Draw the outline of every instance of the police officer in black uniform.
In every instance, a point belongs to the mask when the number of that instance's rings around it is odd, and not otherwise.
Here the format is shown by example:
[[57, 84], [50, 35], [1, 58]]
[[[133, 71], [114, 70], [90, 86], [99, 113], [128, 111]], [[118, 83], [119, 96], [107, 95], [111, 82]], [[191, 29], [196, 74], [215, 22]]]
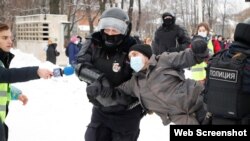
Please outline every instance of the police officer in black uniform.
[[209, 113], [208, 114], [208, 118], [211, 118], [212, 124], [250, 124], [250, 70], [249, 72], [250, 64], [250, 18], [241, 23], [237, 24], [236, 29], [234, 35], [234, 42], [230, 46], [228, 50], [224, 50], [215, 54], [212, 58], [208, 60], [207, 79], [205, 93], [205, 102], [207, 105]]
[[175, 23], [176, 19], [176, 18], [173, 14], [169, 12], [165, 12], [162, 16], [163, 24], [156, 30], [153, 42], [152, 43], [152, 49], [154, 54], [158, 55], [166, 51], [169, 52], [177, 52], [181, 51], [185, 49], [190, 45], [191, 41], [191, 40], [187, 31], [185, 28], [180, 26]]
[[138, 99], [127, 95], [112, 96], [108, 95], [99, 96], [96, 88], [102, 88], [105, 92], [105, 88], [115, 87], [130, 79], [132, 74], [132, 70], [129, 65], [128, 52], [132, 45], [136, 44], [135, 39], [130, 36], [131, 26], [128, 15], [125, 12], [118, 8], [110, 8], [102, 13], [98, 26], [99, 31], [95, 32], [84, 42], [83, 46], [78, 55], [77, 64], [75, 68], [76, 73], [80, 80], [87, 82], [87, 95], [90, 101], [93, 105], [91, 121], [85, 134], [85, 141], [136, 141], [139, 134], [139, 126], [143, 113], [142, 107], [139, 104]]

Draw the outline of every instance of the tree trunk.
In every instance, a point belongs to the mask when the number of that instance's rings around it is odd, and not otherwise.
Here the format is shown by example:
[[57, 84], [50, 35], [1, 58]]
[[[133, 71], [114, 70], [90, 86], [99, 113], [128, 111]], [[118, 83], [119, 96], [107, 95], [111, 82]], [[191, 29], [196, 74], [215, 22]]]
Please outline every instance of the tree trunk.
[[60, 0], [50, 0], [49, 4], [50, 10], [50, 14], [60, 14], [59, 9], [59, 4]]
[[222, 17], [222, 36], [224, 37], [225, 21], [226, 19], [226, 10], [227, 0], [224, 0], [224, 11]]
[[132, 22], [132, 20], [133, 8], [134, 0], [130, 0], [129, 3], [128, 15], [131, 22]]
[[121, 9], [125, 8], [124, 7], [124, 0], [121, 0]]
[[136, 32], [140, 31], [139, 30], [141, 19], [141, 0], [138, 0], [138, 9], [139, 7], [138, 13], [138, 17], [136, 27]]
[[5, 17], [5, 11], [6, 1], [2, 0], [0, 0], [0, 22], [5, 22], [6, 18]]
[[63, 14], [64, 12], [65, 4], [65, 0], [61, 0], [61, 4], [59, 5], [61, 5], [61, 9], [60, 14]]
[[105, 7], [107, 0], [99, 0], [100, 11], [102, 14], [105, 10]]

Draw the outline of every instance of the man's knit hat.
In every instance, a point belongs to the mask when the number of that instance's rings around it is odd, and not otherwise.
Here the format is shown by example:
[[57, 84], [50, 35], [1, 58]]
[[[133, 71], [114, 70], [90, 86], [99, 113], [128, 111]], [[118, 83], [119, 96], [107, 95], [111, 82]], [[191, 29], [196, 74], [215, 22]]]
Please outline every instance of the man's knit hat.
[[152, 55], [152, 50], [150, 45], [144, 44], [135, 44], [137, 45], [133, 45], [130, 49], [129, 52], [132, 51], [137, 51], [141, 53], [147, 57], [150, 58]]

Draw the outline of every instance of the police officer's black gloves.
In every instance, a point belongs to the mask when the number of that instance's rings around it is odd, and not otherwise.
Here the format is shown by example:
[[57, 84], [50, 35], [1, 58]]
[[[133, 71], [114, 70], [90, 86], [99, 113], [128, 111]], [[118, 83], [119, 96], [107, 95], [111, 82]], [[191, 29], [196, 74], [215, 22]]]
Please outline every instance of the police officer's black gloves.
[[112, 94], [112, 88], [109, 83], [107, 79], [104, 77], [102, 77], [102, 78], [95, 81], [87, 86], [86, 90], [88, 95], [94, 97], [98, 96], [99, 95], [103, 97], [106, 97]]
[[101, 89], [101, 85], [99, 81], [96, 81], [88, 85], [86, 89], [87, 95], [92, 96], [90, 97], [95, 97], [100, 93]]
[[202, 39], [199, 38], [195, 39], [195, 40], [191, 42], [191, 46], [192, 50], [194, 53], [194, 55], [198, 63], [202, 63], [200, 62], [204, 61], [204, 59], [208, 57], [208, 49], [206, 41], [205, 41]]

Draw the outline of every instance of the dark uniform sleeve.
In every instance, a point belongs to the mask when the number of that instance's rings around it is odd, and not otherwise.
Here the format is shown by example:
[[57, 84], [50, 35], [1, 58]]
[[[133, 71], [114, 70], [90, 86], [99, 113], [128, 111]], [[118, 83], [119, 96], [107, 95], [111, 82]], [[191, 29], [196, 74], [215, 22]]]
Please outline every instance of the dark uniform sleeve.
[[191, 39], [187, 31], [184, 27], [179, 27], [178, 36], [177, 40], [178, 42], [178, 46], [177, 51], [182, 51], [186, 49], [190, 45], [191, 41]]
[[7, 69], [3, 67], [0, 67], [0, 83], [8, 83], [23, 82], [31, 80], [38, 79], [40, 78], [37, 73], [38, 67], [29, 67], [17, 68], [13, 68]]
[[77, 56], [77, 64], [74, 66], [76, 74], [81, 81], [84, 81], [88, 83], [92, 83], [96, 80], [101, 78], [103, 75], [102, 73], [93, 67], [92, 60], [93, 53], [94, 51], [92, 47], [91, 46], [92, 43], [91, 40], [86, 40], [84, 44], [80, 51], [79, 52]]
[[152, 42], [152, 48], [153, 54], [158, 55], [160, 54], [159, 47], [159, 43], [158, 39], [159, 41], [158, 32], [158, 28], [155, 33], [154, 40]]

